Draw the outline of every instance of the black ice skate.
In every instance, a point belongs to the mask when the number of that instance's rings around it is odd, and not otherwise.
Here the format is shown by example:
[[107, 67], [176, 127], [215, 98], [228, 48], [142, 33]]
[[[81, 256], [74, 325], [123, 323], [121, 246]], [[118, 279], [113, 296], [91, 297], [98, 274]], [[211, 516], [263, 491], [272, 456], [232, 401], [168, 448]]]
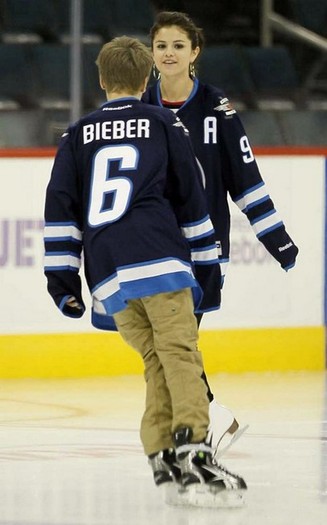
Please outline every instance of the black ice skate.
[[181, 476], [181, 471], [178, 463], [177, 463], [175, 451], [174, 449], [167, 449], [154, 454], [149, 456], [149, 463], [153, 471], [154, 480], [156, 485], [160, 486], [167, 483], [179, 483]]
[[244, 493], [247, 488], [245, 481], [239, 476], [231, 473], [224, 467], [216, 463], [213, 457], [213, 450], [205, 442], [199, 443], [191, 443], [192, 431], [190, 428], [183, 428], [176, 432], [174, 436], [174, 440], [176, 445], [176, 457], [181, 470], [181, 476], [179, 485], [174, 484], [175, 491], [170, 490], [166, 498], [166, 502], [171, 504], [210, 507], [219, 507], [223, 508], [236, 507], [241, 507], [244, 503]]

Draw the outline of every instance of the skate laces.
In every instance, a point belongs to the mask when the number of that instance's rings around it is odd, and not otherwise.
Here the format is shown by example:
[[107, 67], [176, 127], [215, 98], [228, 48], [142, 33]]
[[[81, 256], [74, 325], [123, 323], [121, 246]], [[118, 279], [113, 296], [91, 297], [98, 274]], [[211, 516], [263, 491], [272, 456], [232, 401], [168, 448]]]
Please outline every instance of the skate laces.
[[191, 453], [191, 457], [197, 457], [202, 460], [204, 459], [203, 453], [208, 454], [209, 456], [209, 464], [203, 465], [206, 469], [210, 469], [210, 464], [211, 462], [212, 467], [221, 474], [223, 478], [227, 478], [231, 477], [237, 479], [241, 479], [239, 476], [231, 472], [225, 467], [219, 463], [214, 459], [214, 449], [206, 444], [205, 442], [193, 444], [191, 443], [180, 446], [176, 450], [176, 455], [179, 456], [179, 455]]
[[234, 489], [247, 489], [247, 485], [242, 477], [236, 474], [231, 472], [226, 468], [220, 464], [216, 463], [217, 464], [213, 463], [213, 465], [217, 470], [223, 481], [229, 485], [225, 488]]
[[213, 461], [213, 465], [225, 476], [231, 476], [237, 478], [239, 478], [239, 476], [231, 472], [225, 467], [223, 465], [216, 463], [218, 462]]
[[196, 452], [194, 453], [203, 452], [208, 453], [213, 456], [214, 450], [214, 449], [205, 443], [201, 442], [202, 443], [191, 443], [183, 445], [180, 446], [176, 448], [176, 455], [178, 456], [185, 453], [186, 454], [190, 452]]

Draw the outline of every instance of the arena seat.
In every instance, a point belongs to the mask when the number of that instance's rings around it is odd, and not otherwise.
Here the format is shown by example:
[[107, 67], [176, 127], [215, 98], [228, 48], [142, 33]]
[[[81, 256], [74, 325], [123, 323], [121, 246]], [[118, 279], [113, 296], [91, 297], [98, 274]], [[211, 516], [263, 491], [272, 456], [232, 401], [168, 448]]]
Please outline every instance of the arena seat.
[[222, 89], [226, 92], [227, 96], [231, 98], [236, 105], [252, 106], [252, 100], [253, 86], [251, 78], [243, 62], [239, 47], [234, 45], [228, 46], [215, 45], [205, 48], [199, 59], [199, 76], [200, 80], [206, 83], [212, 84]]
[[36, 43], [44, 41], [51, 41], [56, 40], [56, 16], [55, 5], [52, 0], [35, 0], [31, 1], [21, 0], [6, 0], [3, 7], [2, 23], [3, 25], [1, 38], [4, 43]]
[[293, 14], [293, 18], [295, 22], [312, 31], [324, 36], [327, 36], [327, 0], [288, 0]]
[[106, 101], [105, 92], [100, 88], [99, 81], [98, 69], [95, 63], [96, 59], [101, 48], [101, 46], [94, 44], [84, 44], [83, 49], [83, 58], [84, 72], [83, 76], [84, 80], [84, 95], [85, 107], [92, 110], [98, 107]]
[[[83, 0], [83, 7], [82, 16], [83, 20], [82, 25], [82, 39], [84, 43], [96, 44], [102, 43], [111, 39], [112, 11], [111, 0]], [[66, 43], [70, 42], [71, 20], [71, 3], [66, 0], [56, 0], [56, 8], [58, 23], [58, 35], [61, 42]]]
[[300, 93], [300, 88], [296, 70], [289, 51], [286, 46], [280, 45], [269, 47], [256, 47], [258, 46], [243, 47], [242, 50], [255, 91], [257, 100], [257, 105], [259, 109], [291, 109], [296, 107]]
[[18, 109], [21, 107], [32, 107], [36, 105], [36, 85], [30, 52], [30, 47], [22, 44], [10, 44], [0, 43], [0, 69], [1, 73], [0, 90], [0, 109]]
[[111, 18], [112, 27], [111, 25], [112, 37], [124, 35], [136, 37], [145, 43], [150, 44], [149, 31], [153, 21], [153, 11], [148, 0], [139, 0], [136, 2], [133, 0], [110, 0], [108, 3], [108, 7], [111, 11], [112, 19]]
[[41, 108], [50, 109], [68, 109], [70, 106], [70, 46], [61, 44], [39, 44], [32, 47], [32, 58], [36, 73], [38, 98], [38, 104]]

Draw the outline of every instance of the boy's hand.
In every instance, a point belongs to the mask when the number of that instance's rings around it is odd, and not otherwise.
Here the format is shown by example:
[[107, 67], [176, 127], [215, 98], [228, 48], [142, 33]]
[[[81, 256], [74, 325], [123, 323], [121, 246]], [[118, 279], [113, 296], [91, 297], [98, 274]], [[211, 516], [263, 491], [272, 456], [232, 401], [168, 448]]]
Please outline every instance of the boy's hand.
[[63, 313], [72, 317], [77, 317], [77, 318], [82, 316], [84, 312], [84, 308], [83, 307], [77, 300], [74, 296], [70, 296], [72, 297], [69, 297], [65, 304], [63, 309]]

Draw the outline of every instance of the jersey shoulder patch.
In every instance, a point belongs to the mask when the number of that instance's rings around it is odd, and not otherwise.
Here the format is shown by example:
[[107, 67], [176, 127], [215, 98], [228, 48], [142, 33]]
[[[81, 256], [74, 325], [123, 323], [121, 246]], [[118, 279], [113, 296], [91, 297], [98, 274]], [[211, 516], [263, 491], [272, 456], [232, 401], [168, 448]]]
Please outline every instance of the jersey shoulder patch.
[[221, 100], [220, 98], [219, 104], [215, 107], [214, 108], [215, 111], [223, 112], [227, 117], [231, 116], [236, 113], [236, 111], [233, 107], [228, 98], [222, 98]]

